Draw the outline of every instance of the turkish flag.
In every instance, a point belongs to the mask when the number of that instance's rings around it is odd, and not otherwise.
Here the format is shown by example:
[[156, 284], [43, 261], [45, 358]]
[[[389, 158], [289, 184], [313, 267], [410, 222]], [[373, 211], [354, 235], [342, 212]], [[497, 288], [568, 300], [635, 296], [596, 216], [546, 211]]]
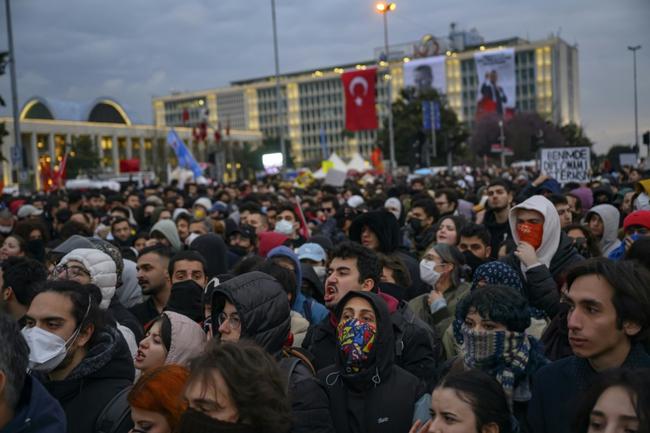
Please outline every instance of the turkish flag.
[[375, 105], [375, 96], [376, 68], [369, 68], [364, 70], [354, 70], [343, 73], [341, 78], [345, 94], [346, 108], [346, 130], [353, 131], [372, 129], [378, 129], [378, 122]]

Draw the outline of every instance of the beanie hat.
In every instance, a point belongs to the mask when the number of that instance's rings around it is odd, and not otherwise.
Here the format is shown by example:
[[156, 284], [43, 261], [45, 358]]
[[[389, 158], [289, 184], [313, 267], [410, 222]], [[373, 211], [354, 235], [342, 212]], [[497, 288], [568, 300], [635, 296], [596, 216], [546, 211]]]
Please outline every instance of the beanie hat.
[[627, 230], [628, 227], [635, 226], [641, 226], [650, 229], [650, 210], [638, 210], [629, 214], [624, 220], [624, 230]]
[[194, 206], [198, 205], [204, 207], [206, 211], [210, 211], [212, 207], [212, 203], [211, 200], [206, 197], [202, 197], [194, 201]]
[[110, 256], [96, 249], [90, 248], [80, 248], [72, 251], [63, 257], [59, 264], [64, 265], [72, 260], [80, 262], [90, 274], [91, 282], [99, 288], [102, 296], [102, 300], [99, 306], [103, 311], [107, 309], [115, 293], [115, 289], [117, 279], [115, 262]]

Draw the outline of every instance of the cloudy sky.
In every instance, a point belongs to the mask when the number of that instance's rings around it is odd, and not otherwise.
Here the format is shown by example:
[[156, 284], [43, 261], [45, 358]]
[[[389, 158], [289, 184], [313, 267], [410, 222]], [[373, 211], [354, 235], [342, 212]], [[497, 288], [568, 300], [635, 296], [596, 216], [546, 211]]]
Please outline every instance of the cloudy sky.
[[[190, 90], [226, 86], [230, 81], [272, 74], [274, 70], [270, 0], [12, 0], [14, 38], [16, 46], [20, 105], [32, 95], [87, 102], [99, 96], [112, 96], [125, 105], [143, 122], [152, 122], [151, 98], [179, 90]], [[634, 141], [632, 55], [627, 49], [628, 45], [644, 45], [638, 53], [640, 132], [650, 128], [650, 0], [547, 0], [543, 1], [469, 0], [397, 0], [397, 10], [389, 16], [390, 43], [415, 41], [425, 34], [446, 35], [451, 21], [466, 29], [474, 27], [488, 40], [518, 36], [536, 41], [556, 32], [568, 42], [579, 46], [582, 123], [600, 153], [614, 143]], [[287, 72], [353, 62], [372, 58], [374, 48], [383, 44], [381, 16], [373, 12], [373, 0], [277, 0], [281, 72]], [[0, 52], [7, 48], [4, 1], [0, 16]], [[9, 77], [0, 76], [0, 92], [9, 103]], [[0, 115], [11, 115], [11, 109], [0, 107]]]

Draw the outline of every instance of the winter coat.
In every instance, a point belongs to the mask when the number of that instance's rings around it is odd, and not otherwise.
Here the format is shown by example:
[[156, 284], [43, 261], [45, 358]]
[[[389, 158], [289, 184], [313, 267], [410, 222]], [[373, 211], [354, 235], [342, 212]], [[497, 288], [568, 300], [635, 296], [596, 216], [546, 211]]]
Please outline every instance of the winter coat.
[[151, 229], [149, 234], [153, 234], [153, 232], [158, 232], [162, 234], [169, 242], [174, 253], [182, 250], [182, 243], [178, 234], [175, 223], [170, 220], [163, 220], [155, 223]]
[[509, 238], [513, 238], [510, 228], [509, 222], [498, 223], [494, 213], [489, 207], [486, 211], [483, 223], [490, 234], [491, 244], [491, 258], [496, 260], [498, 256], [499, 247], [502, 242]]
[[[393, 329], [393, 336], [395, 340], [394, 355], [395, 364], [419, 378], [426, 384], [430, 384], [439, 358], [440, 348], [436, 341], [434, 331], [427, 324], [422, 322], [406, 301], [399, 301], [384, 293], [378, 294], [387, 305]], [[301, 346], [314, 356], [314, 365], [317, 370], [322, 370], [336, 362], [337, 346], [336, 330], [338, 322], [334, 313], [319, 323], [310, 327]]]
[[[570, 424], [576, 413], [576, 405], [589, 387], [595, 382], [599, 375], [591, 366], [587, 359], [572, 356], [552, 363], [542, 368], [533, 376], [532, 391], [532, 397], [528, 409], [528, 419], [529, 431], [536, 433], [571, 433]], [[650, 368], [650, 357], [640, 345], [634, 345], [623, 363], [621, 368]]]
[[435, 330], [435, 334], [438, 338], [442, 338], [446, 330], [451, 324], [455, 316], [456, 304], [469, 292], [470, 286], [468, 283], [462, 283], [457, 287], [451, 287], [444, 292], [443, 296], [447, 303], [446, 307], [440, 309], [432, 314], [428, 302], [429, 292], [421, 295], [410, 301], [409, 305], [419, 318]]
[[[101, 330], [96, 330], [99, 334], [95, 336], [96, 340], [80, 364], [63, 380], [45, 382], [44, 385], [50, 394], [59, 401], [67, 417], [68, 433], [86, 433], [95, 431], [95, 424], [99, 415], [111, 399], [122, 390], [132, 385], [134, 378], [134, 368], [132, 358], [127, 346], [121, 334], [112, 326], [107, 326]], [[123, 425], [118, 429], [118, 433], [126, 433], [132, 425]], [[132, 424], [129, 419], [126, 424]]]
[[519, 272], [524, 284], [522, 295], [528, 299], [530, 306], [543, 310], [551, 319], [557, 314], [560, 301], [560, 289], [566, 272], [571, 265], [583, 259], [574, 247], [572, 242], [560, 228], [559, 216], [553, 204], [543, 196], [533, 196], [524, 202], [512, 208], [510, 212], [509, 220], [514, 242], [518, 245], [519, 239], [516, 229], [516, 217], [518, 209], [534, 210], [544, 215], [543, 236], [542, 243], [536, 251], [540, 264], [526, 269], [513, 252], [501, 260]]
[[189, 248], [198, 252], [203, 256], [206, 262], [206, 273], [208, 280], [209, 280], [218, 275], [226, 273], [228, 270], [227, 255], [227, 247], [222, 237], [213, 233], [209, 233], [198, 237], [191, 243]]
[[369, 292], [350, 292], [342, 299], [337, 308], [336, 316], [340, 317], [343, 308], [348, 299], [355, 297], [362, 297], [370, 303], [375, 311], [377, 322], [377, 331], [370, 364], [358, 373], [347, 372], [337, 344], [336, 355], [336, 363], [320, 371], [317, 376], [323, 381], [329, 397], [331, 414], [337, 433], [362, 433], [405, 432], [409, 431], [413, 419], [415, 404], [426, 393], [419, 379], [393, 363], [395, 343], [392, 322], [386, 305], [379, 295]]
[[621, 242], [618, 238], [618, 231], [620, 220], [620, 213], [618, 209], [612, 205], [608, 204], [601, 204], [591, 208], [585, 215], [585, 221], [588, 221], [592, 214], [597, 214], [603, 220], [603, 233], [601, 239], [599, 240], [599, 244], [603, 257], [608, 257], [609, 254], [620, 246]]
[[304, 295], [301, 290], [302, 286], [302, 270], [300, 262], [296, 254], [289, 248], [285, 246], [278, 246], [268, 252], [267, 258], [271, 259], [280, 256], [285, 257], [293, 261], [294, 265], [294, 270], [296, 281], [296, 296], [290, 308], [300, 314], [312, 324], [318, 323], [328, 315], [328, 310], [324, 306], [313, 299]]
[[293, 336], [293, 346], [301, 346], [304, 339], [306, 335], [310, 325], [308, 321], [298, 313], [292, 310], [290, 313], [291, 320], [291, 324], [290, 329]]
[[171, 341], [169, 350], [164, 364], [177, 364], [187, 366], [192, 359], [200, 355], [203, 351], [206, 341], [206, 336], [201, 326], [191, 319], [181, 314], [170, 311], [166, 311], [162, 313], [169, 319], [171, 326]]
[[65, 414], [61, 406], [57, 400], [51, 396], [39, 381], [30, 375], [26, 375], [25, 380], [13, 418], [0, 431], [2, 433], [66, 433], [66, 423]]
[[[226, 300], [235, 306], [241, 320], [241, 338], [251, 339], [280, 361], [282, 357], [282, 348], [287, 340], [290, 330], [290, 308], [286, 293], [279, 282], [267, 274], [258, 271], [254, 271], [232, 278], [215, 288], [212, 299], [212, 313], [214, 318], [223, 310]], [[299, 363], [289, 378], [289, 396], [292, 408], [293, 422], [292, 433], [314, 432], [321, 433], [334, 433], [333, 427], [329, 418], [327, 397], [320, 382], [312, 375], [304, 364]]]
[[132, 260], [123, 260], [124, 268], [122, 274], [122, 285], [116, 289], [116, 295], [119, 299], [120, 302], [124, 307], [129, 308], [142, 302], [142, 290], [138, 284], [137, 273], [137, 265]]
[[411, 277], [412, 284], [407, 290], [407, 299], [411, 299], [420, 294], [423, 289], [423, 284], [420, 277], [419, 264], [416, 259], [399, 250], [400, 244], [400, 230], [399, 225], [393, 214], [384, 210], [379, 211], [374, 211], [359, 215], [352, 222], [350, 229], [350, 240], [354, 242], [361, 243], [361, 234], [364, 226], [367, 226], [377, 237], [379, 241], [379, 245], [378, 252], [390, 255], [395, 253], [407, 268]]

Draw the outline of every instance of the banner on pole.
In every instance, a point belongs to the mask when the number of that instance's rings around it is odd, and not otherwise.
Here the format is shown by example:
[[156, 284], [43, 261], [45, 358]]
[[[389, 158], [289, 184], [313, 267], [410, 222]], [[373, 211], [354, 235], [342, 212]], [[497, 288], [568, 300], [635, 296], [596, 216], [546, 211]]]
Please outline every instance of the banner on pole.
[[489, 113], [495, 113], [506, 120], [513, 116], [516, 102], [515, 48], [506, 48], [476, 52], [474, 56], [479, 82], [479, 90], [477, 94], [477, 109], [476, 114], [477, 118]]
[[403, 65], [404, 83], [404, 87], [411, 87], [415, 88], [418, 94], [434, 89], [440, 94], [447, 94], [446, 83], [446, 77], [445, 62], [446, 56], [433, 56], [409, 61]]
[[590, 149], [587, 147], [567, 147], [565, 148], [545, 148], [541, 149], [540, 158], [540, 166], [542, 172], [558, 181], [561, 185], [571, 182], [584, 183], [589, 182], [590, 160]]

